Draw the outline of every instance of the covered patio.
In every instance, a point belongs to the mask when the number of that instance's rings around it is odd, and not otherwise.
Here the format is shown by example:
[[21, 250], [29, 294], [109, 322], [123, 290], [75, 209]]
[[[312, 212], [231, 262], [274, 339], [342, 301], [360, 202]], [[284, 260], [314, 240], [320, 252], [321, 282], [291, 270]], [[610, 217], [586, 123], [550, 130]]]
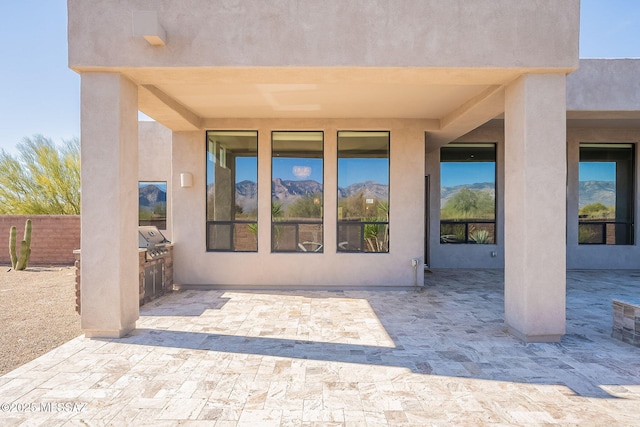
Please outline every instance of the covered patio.
[[[347, 426], [503, 423], [507, 424], [570, 424], [631, 425], [637, 423], [637, 409], [640, 402], [640, 349], [611, 338], [612, 298], [632, 298], [640, 285], [640, 271], [568, 271], [567, 276], [567, 331], [559, 344], [526, 344], [509, 334], [504, 323], [504, 279], [502, 270], [438, 270], [426, 275], [424, 289], [398, 288], [391, 290], [187, 290], [173, 293], [143, 307], [137, 329], [121, 339], [89, 339], [81, 336], [0, 378], [0, 393], [5, 403], [53, 404], [48, 411], [23, 412], [4, 410], [0, 415], [4, 425], [17, 425], [25, 421], [50, 425], [75, 424], [155, 425], [229, 425], [343, 425]], [[69, 410], [55, 410], [55, 403], [70, 403]]]
[[[412, 286], [416, 267], [425, 260], [425, 237], [437, 234], [437, 214], [426, 211], [426, 158], [437, 158], [439, 148], [496, 118], [504, 119], [504, 174], [502, 228], [505, 277], [505, 320], [511, 333], [527, 342], [558, 342], [565, 332], [566, 208], [567, 164], [567, 76], [578, 69], [579, 1], [539, 0], [534, 7], [525, 2], [451, 0], [322, 2], [285, 0], [277, 2], [138, 1], [68, 1], [69, 67], [81, 75], [82, 205], [82, 328], [88, 338], [123, 337], [138, 327], [137, 219], [140, 161], [151, 165], [170, 159], [166, 175], [169, 239], [175, 244], [174, 281], [189, 285], [335, 287]], [[272, 211], [278, 156], [289, 159], [314, 158], [317, 177], [305, 177], [322, 187], [322, 197], [313, 197], [317, 211], [313, 238], [301, 238], [295, 226], [286, 225], [296, 243], [278, 251], [280, 213]], [[170, 149], [145, 157], [139, 153], [139, 110], [171, 131]], [[371, 182], [385, 187], [380, 196], [364, 191], [354, 193], [361, 212], [352, 215], [339, 202], [347, 187]], [[314, 132], [319, 143], [310, 155], [308, 140], [274, 147], [279, 133]], [[383, 159], [378, 166], [361, 166], [356, 178], [344, 181], [344, 159]], [[373, 251], [364, 246], [365, 224], [386, 228], [384, 242]], [[239, 185], [246, 181], [252, 186], [251, 203], [242, 207]], [[231, 238], [237, 227], [252, 244], [239, 249]], [[241, 173], [240, 160], [251, 160], [251, 173]], [[496, 252], [494, 248], [482, 252], [486, 261]], [[369, 139], [376, 133], [383, 133], [384, 142]], [[299, 213], [291, 216], [291, 224], [303, 217]], [[304, 244], [323, 249], [311, 252]], [[439, 185], [435, 173], [431, 185]]]

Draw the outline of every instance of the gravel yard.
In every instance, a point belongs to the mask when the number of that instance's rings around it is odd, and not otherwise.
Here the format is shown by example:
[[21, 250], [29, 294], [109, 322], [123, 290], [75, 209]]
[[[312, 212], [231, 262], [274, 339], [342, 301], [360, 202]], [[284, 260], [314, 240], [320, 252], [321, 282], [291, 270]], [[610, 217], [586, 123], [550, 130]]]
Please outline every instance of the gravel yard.
[[8, 271], [10, 266], [0, 264], [0, 326], [2, 330], [0, 334], [0, 376], [40, 356], [75, 337], [81, 335], [80, 317], [75, 311], [75, 268], [67, 266], [61, 267], [30, 267], [24, 271]]

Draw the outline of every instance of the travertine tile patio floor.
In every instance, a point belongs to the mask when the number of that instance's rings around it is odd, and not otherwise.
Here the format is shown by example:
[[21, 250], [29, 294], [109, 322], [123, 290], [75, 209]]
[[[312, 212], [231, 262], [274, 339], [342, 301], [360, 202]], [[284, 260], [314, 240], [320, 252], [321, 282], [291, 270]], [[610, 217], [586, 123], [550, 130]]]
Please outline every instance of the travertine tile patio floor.
[[503, 273], [495, 270], [440, 271], [427, 275], [427, 285], [423, 290], [381, 291], [185, 291], [172, 294], [142, 308], [138, 329], [123, 340], [76, 339], [0, 378], [0, 425], [111, 425], [322, 426], [525, 425], [640, 425], [640, 349], [611, 338], [611, 298], [637, 296], [640, 291], [640, 272], [568, 272], [567, 333], [560, 344], [524, 344], [506, 333], [503, 318]]

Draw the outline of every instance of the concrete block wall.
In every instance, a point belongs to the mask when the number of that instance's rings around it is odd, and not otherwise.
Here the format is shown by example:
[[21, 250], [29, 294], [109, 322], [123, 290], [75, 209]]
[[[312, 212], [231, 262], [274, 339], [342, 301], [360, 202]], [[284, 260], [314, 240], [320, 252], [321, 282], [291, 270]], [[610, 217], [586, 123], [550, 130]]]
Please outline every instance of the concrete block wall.
[[17, 226], [18, 252], [19, 250], [19, 243], [23, 238], [26, 219], [32, 219], [32, 230], [31, 253], [29, 265], [33, 266], [52, 265], [73, 265], [75, 260], [73, 250], [80, 248], [80, 216], [72, 215], [0, 215], [0, 265], [11, 265], [9, 250], [9, 235], [11, 226]]

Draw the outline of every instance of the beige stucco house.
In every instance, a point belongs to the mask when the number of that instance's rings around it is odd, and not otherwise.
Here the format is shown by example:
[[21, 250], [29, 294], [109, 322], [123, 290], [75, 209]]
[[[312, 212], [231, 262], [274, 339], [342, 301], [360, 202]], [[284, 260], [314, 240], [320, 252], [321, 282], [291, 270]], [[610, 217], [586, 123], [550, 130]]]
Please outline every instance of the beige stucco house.
[[[565, 331], [565, 275], [567, 268], [636, 268], [640, 253], [632, 228], [638, 219], [637, 144], [640, 140], [640, 60], [578, 60], [579, 0], [324, 0], [69, 0], [69, 65], [81, 75], [82, 204], [82, 326], [87, 336], [118, 337], [134, 328], [138, 315], [138, 180], [167, 182], [167, 235], [174, 244], [174, 271], [176, 284], [236, 287], [330, 287], [423, 286], [422, 264], [437, 268], [505, 268], [505, 322], [515, 335], [529, 341], [558, 341]], [[602, 169], [615, 177], [603, 191], [616, 208], [606, 207], [598, 221], [583, 213], [581, 163], [598, 163], [602, 154]], [[460, 189], [465, 166], [488, 177], [484, 190], [468, 185], [466, 194], [478, 198], [471, 209], [450, 201]], [[138, 110], [158, 122], [138, 124]]]

